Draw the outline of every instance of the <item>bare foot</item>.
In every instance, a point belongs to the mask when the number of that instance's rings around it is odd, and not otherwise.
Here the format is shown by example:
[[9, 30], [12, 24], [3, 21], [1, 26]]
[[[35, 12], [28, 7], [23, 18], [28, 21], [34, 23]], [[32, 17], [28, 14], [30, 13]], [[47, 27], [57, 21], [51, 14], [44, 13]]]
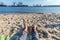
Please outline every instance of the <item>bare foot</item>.
[[27, 24], [25, 20], [23, 18], [23, 23], [25, 31], [27, 32]]
[[37, 24], [35, 22], [33, 25], [34, 31], [38, 32], [37, 31]]

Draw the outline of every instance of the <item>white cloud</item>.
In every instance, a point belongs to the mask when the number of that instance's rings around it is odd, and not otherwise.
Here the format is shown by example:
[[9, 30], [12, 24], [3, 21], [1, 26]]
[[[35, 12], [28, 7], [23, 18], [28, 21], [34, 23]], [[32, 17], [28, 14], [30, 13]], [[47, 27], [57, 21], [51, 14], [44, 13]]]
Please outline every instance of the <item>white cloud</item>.
[[40, 4], [47, 5], [60, 5], [60, 0], [47, 0], [43, 2]]

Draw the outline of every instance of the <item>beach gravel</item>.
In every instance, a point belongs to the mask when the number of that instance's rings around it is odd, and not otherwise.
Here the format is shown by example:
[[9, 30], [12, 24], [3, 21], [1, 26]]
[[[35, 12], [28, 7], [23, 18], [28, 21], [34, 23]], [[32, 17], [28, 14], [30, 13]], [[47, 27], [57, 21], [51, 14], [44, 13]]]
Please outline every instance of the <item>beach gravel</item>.
[[16, 34], [19, 36], [19, 34], [17, 34], [20, 30], [22, 27], [23, 29], [24, 24], [23, 26], [23, 18], [25, 20], [27, 24], [25, 25], [30, 26], [32, 26], [34, 22], [35, 23], [39, 26], [37, 26], [38, 28], [38, 33], [41, 40], [60, 40], [60, 14], [0, 14], [0, 34], [2, 34], [6, 36], [9, 35], [10, 36], [14, 36]]

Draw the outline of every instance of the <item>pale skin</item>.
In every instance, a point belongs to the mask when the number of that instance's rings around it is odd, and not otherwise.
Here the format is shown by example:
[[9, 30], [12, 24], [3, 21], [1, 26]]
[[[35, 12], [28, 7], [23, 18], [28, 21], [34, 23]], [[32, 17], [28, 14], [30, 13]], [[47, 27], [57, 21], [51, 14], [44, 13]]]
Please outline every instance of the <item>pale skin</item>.
[[[25, 30], [24, 31], [28, 32], [26, 33], [31, 33], [32, 32], [32, 28], [28, 28], [27, 25], [27, 24], [23, 18], [23, 22]], [[35, 23], [34, 22], [33, 27], [34, 31], [37, 32], [36, 28], [37, 30], [37, 24]]]

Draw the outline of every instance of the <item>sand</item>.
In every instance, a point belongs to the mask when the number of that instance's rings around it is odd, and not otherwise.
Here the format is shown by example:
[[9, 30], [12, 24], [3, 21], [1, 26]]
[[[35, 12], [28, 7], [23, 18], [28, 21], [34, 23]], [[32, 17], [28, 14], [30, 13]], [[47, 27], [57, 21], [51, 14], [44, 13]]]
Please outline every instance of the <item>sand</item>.
[[23, 18], [26, 22], [28, 27], [29, 26], [32, 26], [33, 22], [34, 23], [38, 24], [38, 28], [39, 36], [40, 40], [54, 40], [52, 39], [56, 40], [54, 39], [59, 40], [60, 40], [60, 14], [0, 14], [0, 34], [3, 34], [5, 36], [10, 35], [8, 36], [12, 36], [20, 31], [21, 27], [25, 26], [23, 24]]

